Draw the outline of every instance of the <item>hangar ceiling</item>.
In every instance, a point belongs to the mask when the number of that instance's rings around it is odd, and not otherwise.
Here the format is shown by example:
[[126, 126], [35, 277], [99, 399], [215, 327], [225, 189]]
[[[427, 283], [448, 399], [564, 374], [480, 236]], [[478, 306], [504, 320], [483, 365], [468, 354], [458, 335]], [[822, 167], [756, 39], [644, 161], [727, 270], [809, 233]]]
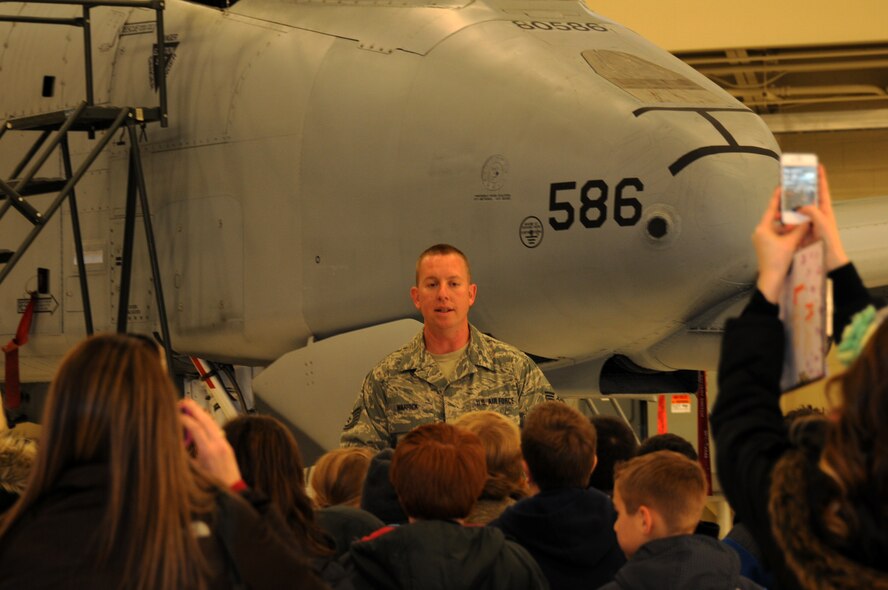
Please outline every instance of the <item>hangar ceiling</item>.
[[677, 56], [716, 82], [745, 104], [760, 114], [828, 113], [888, 108], [888, 42], [880, 44], [850, 45], [840, 46], [778, 47], [762, 49], [736, 49], [732, 48], [692, 52], [675, 52]]
[[829, 170], [832, 190], [837, 199], [888, 195], [888, 88], [888, 3], [884, 0], [857, 0], [839, 5], [831, 0], [749, 0], [729, 3], [698, 0], [586, 0], [591, 9], [630, 28], [667, 49], [704, 74], [764, 118], [784, 151], [811, 151], [819, 154]]
[[837, 199], [861, 198], [888, 195], [888, 111], [888, 43], [835, 46], [779, 47], [763, 49], [726, 49], [690, 52], [676, 52], [677, 56], [703, 73], [760, 115], [770, 127], [784, 151], [813, 152], [818, 154], [829, 170], [831, 185]]

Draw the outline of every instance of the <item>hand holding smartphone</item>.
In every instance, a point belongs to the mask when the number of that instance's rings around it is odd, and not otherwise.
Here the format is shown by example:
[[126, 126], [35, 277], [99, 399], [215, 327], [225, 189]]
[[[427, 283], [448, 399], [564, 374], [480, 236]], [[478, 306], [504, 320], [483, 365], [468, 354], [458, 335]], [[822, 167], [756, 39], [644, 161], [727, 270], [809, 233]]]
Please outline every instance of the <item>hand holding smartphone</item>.
[[816, 154], [784, 153], [781, 157], [781, 222], [787, 225], [797, 225], [809, 221], [808, 216], [799, 213], [798, 209], [807, 205], [818, 205], [819, 201], [818, 188], [818, 159]]

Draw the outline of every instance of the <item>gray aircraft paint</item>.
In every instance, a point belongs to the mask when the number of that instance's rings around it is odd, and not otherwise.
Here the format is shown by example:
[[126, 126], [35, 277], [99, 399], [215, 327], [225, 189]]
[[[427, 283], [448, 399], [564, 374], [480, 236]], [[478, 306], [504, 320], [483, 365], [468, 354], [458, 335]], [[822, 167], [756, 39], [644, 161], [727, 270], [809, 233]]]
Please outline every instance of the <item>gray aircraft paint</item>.
[[[530, 353], [552, 359], [552, 383], [573, 394], [595, 391], [602, 360], [618, 352], [651, 369], [712, 368], [721, 319], [741, 302], [755, 275], [749, 236], [777, 180], [777, 160], [755, 153], [705, 155], [676, 170], [679, 159], [703, 147], [728, 145], [723, 130], [738, 145], [777, 152], [777, 144], [761, 120], [704, 77], [626, 28], [567, 0], [405, 3], [242, 0], [228, 11], [172, 0], [166, 3], [170, 127], [148, 126], [142, 150], [175, 349], [208, 358], [262, 366], [296, 350], [267, 397], [299, 424], [306, 408], [287, 408], [294, 400], [322, 410], [318, 428], [339, 430], [367, 369], [406, 331], [401, 319], [418, 317], [407, 295], [417, 254], [433, 242], [449, 241], [469, 254], [480, 293], [470, 318], [479, 328]], [[6, 90], [0, 102], [5, 117], [69, 107], [84, 97], [80, 33], [0, 22], [0, 83]], [[0, 288], [0, 339], [15, 332], [15, 300], [25, 296], [37, 266], [50, 267], [59, 311], [37, 317], [34, 340], [23, 351], [23, 379], [46, 380], [59, 356], [84, 334], [69, 220], [63, 211]], [[96, 327], [114, 329], [127, 152], [113, 143], [79, 190]], [[145, 10], [102, 7], [93, 11], [97, 101], [117, 105], [155, 105], [149, 69], [154, 36]], [[147, 255], [137, 246], [130, 318], [132, 332], [156, 329]], [[10, 170], [22, 148], [10, 134], [0, 142], [2, 170]], [[26, 226], [4, 218], [1, 247], [13, 247]], [[67, 8], [12, 4], [13, 12], [32, 15], [75, 12]], [[42, 76], [57, 76], [55, 97], [39, 97]], [[655, 217], [668, 233], [656, 239], [646, 229]], [[312, 361], [338, 376], [306, 375]], [[74, 143], [75, 160], [90, 147], [86, 139]], [[705, 113], [663, 108], [736, 109]], [[59, 161], [51, 160], [43, 172], [58, 175]]]

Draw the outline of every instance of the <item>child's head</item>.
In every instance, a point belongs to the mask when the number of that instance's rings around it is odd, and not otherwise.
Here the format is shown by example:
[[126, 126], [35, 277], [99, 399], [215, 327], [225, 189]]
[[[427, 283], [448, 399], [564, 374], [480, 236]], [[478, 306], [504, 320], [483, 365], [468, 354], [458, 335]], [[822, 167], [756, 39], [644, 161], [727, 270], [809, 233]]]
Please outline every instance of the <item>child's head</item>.
[[507, 497], [522, 497], [528, 494], [522, 462], [522, 455], [520, 445], [520, 430], [515, 422], [501, 414], [488, 410], [479, 410], [460, 415], [452, 424], [474, 433], [478, 436], [485, 448], [488, 476], [481, 498], [501, 500]]
[[370, 449], [358, 447], [347, 447], [332, 450], [321, 456], [316, 463], [312, 472], [310, 480], [310, 486], [316, 503], [319, 508], [343, 504], [355, 507], [360, 506], [362, 488], [373, 454]]
[[704, 474], [699, 464], [678, 453], [671, 451], [659, 451], [642, 456], [636, 457], [618, 467], [615, 476], [614, 503], [619, 515], [614, 527], [621, 549], [630, 558], [641, 546], [650, 541], [665, 537], [693, 533], [702, 513], [706, 497], [706, 483]]
[[413, 428], [397, 445], [391, 463], [390, 478], [405, 513], [413, 519], [436, 520], [464, 519], [470, 512], [484, 487], [487, 476], [485, 450], [478, 436], [467, 430], [445, 423], [432, 423]]
[[550, 401], [535, 406], [527, 415], [521, 434], [521, 449], [533, 483], [542, 490], [571, 487], [586, 487], [596, 461], [596, 444], [597, 438], [595, 428], [581, 413], [562, 402]]
[[597, 456], [598, 462], [589, 480], [589, 485], [601, 491], [612, 495], [614, 470], [617, 465], [634, 457], [639, 446], [632, 429], [626, 421], [620, 417], [607, 415], [591, 416], [590, 421], [595, 428], [597, 436]]
[[639, 445], [635, 456], [640, 456], [662, 450], [670, 450], [681, 454], [694, 461], [698, 461], [698, 453], [691, 442], [676, 434], [672, 433], [664, 433], [649, 437]]

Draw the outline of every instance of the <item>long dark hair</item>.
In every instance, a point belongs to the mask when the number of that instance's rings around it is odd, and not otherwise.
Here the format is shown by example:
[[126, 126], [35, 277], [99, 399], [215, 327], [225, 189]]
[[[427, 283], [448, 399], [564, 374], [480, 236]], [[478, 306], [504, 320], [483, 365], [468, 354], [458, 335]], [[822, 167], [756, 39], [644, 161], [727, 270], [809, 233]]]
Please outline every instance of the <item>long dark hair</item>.
[[297, 442], [286, 426], [273, 417], [260, 415], [244, 415], [229, 421], [224, 427], [227, 439], [233, 448], [244, 480], [249, 486], [265, 494], [284, 516], [296, 538], [307, 553], [318, 557], [332, 555], [333, 551], [326, 544], [324, 535], [316, 522], [312, 503], [305, 490], [304, 468]]
[[136, 589], [204, 587], [205, 563], [190, 526], [195, 515], [212, 513], [214, 505], [210, 482], [192, 467], [182, 442], [183, 436], [174, 388], [162, 365], [158, 347], [147, 338], [115, 334], [96, 335], [81, 342], [66, 355], [49, 389], [38, 453], [28, 487], [0, 524], [0, 541], [19, 519], [52, 490], [67, 469], [84, 464], [106, 464], [109, 487], [104, 515], [97, 524], [99, 545], [95, 566], [100, 569], [113, 563], [124, 563], [122, 581]]
[[822, 458], [826, 468], [835, 478], [842, 492], [840, 514], [848, 521], [844, 522], [834, 518], [825, 521], [832, 531], [842, 537], [849, 535], [848, 527], [857, 528], [856, 516], [860, 502], [880, 502], [881, 506], [869, 506], [874, 515], [885, 514], [888, 506], [888, 398], [888, 321], [883, 321], [866, 344], [857, 359], [845, 372], [829, 379], [829, 393], [839, 393], [835, 415], [829, 423]]

